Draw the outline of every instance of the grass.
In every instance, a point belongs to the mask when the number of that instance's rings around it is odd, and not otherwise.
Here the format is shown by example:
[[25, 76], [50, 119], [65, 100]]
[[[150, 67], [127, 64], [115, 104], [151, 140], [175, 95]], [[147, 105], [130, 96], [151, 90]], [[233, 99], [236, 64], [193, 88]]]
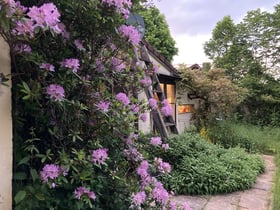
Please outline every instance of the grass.
[[279, 200], [280, 196], [280, 147], [275, 157], [275, 160], [277, 168], [275, 176], [275, 182], [273, 194], [274, 194], [273, 205], [273, 210], [279, 210], [280, 208], [280, 198]]
[[209, 128], [208, 133], [207, 133], [213, 143], [222, 145], [226, 148], [234, 147], [239, 146], [246, 149], [247, 152], [253, 153], [272, 154], [276, 154], [277, 148], [280, 148], [280, 127], [263, 127], [241, 123], [235, 123], [228, 121], [220, 121], [215, 124]]

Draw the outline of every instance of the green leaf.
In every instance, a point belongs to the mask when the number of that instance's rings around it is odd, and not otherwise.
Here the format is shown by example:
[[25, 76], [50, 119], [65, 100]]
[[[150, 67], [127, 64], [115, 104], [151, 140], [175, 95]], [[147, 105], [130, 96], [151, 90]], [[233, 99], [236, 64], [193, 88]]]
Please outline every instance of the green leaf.
[[30, 92], [31, 91], [29, 87], [26, 82], [22, 81], [22, 84], [25, 91]]
[[17, 204], [23, 200], [26, 196], [26, 191], [22, 190], [20, 191], [16, 194], [16, 195], [14, 199], [16, 204]]
[[43, 201], [41, 200], [45, 200], [44, 194], [42, 193], [36, 193], [35, 196], [37, 199]]
[[27, 164], [30, 159], [30, 156], [28, 156], [24, 157], [21, 161], [19, 161], [18, 165], [20, 165], [24, 164], [29, 165]]
[[30, 169], [30, 172], [33, 182], [37, 181], [35, 180], [38, 179], [39, 176], [38, 175], [37, 171], [34, 169]]

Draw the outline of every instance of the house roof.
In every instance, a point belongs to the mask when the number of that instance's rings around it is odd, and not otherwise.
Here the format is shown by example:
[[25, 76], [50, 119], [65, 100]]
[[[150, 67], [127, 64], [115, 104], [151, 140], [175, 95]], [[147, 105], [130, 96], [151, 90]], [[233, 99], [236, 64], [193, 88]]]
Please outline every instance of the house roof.
[[189, 68], [192, 70], [201, 70], [202, 69], [200, 65], [195, 63], [196, 64], [191, 65]]
[[164, 65], [167, 70], [171, 73], [172, 77], [177, 78], [181, 78], [178, 71], [177, 70], [166, 58], [162, 55], [149, 43], [145, 40], [143, 39], [141, 42], [147, 49], [150, 54], [157, 59], [160, 63]]

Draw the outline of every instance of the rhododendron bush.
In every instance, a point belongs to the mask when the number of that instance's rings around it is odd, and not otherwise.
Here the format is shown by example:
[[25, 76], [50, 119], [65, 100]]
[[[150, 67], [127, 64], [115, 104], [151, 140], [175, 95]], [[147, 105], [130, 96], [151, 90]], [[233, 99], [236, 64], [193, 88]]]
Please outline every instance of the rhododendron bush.
[[[147, 159], [143, 152], [145, 145], [160, 148], [164, 151], [168, 149], [168, 144], [164, 144], [160, 137], [153, 137], [148, 141], [140, 141], [140, 136], [135, 123], [139, 120], [146, 120], [145, 109], [156, 108], [156, 101], [145, 102], [137, 100], [140, 89], [151, 83], [135, 54], [140, 50], [140, 37], [135, 27], [124, 24], [130, 14], [140, 3], [127, 0], [86, 0], [82, 1], [70, 0], [38, 1], [26, 0], [22, 1], [0, 0], [0, 33], [10, 47], [12, 65], [14, 142], [14, 175], [13, 179], [14, 209], [138, 209], [171, 209], [182, 208], [170, 201], [170, 196], [156, 176], [171, 172], [171, 166], [161, 158]], [[172, 114], [169, 105], [164, 103], [161, 107], [166, 115]]]

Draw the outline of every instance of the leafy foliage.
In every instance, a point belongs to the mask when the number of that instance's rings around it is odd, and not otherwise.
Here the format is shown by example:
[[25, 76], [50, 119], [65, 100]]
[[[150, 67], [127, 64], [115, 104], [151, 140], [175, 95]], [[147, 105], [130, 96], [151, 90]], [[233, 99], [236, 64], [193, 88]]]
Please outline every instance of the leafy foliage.
[[[11, 48], [13, 95], [13, 137], [14, 153], [13, 176], [14, 210], [49, 209], [120, 209], [137, 209], [154, 203], [154, 209], [169, 208], [170, 199], [168, 193], [157, 179], [148, 173], [149, 167], [153, 167], [153, 162], [147, 162], [146, 174], [151, 180], [143, 187], [141, 174], [137, 170], [146, 157], [136, 152], [140, 157], [130, 157], [126, 150], [136, 151], [143, 146], [135, 133], [140, 133], [134, 124], [147, 109], [147, 105], [138, 99], [138, 94], [142, 89], [140, 81], [145, 75], [145, 70], [138, 63], [136, 54], [140, 39], [136, 28], [125, 25], [128, 9], [134, 10], [134, 6], [130, 0], [116, 1], [95, 1], [55, 0], [51, 2], [23, 0], [17, 4], [13, 1], [0, 2], [1, 25], [0, 32]], [[140, 200], [136, 196], [140, 192], [146, 196]], [[158, 195], [154, 191], [162, 193]], [[139, 2], [135, 1], [136, 7]]]
[[168, 188], [173, 189], [176, 194], [212, 194], [232, 192], [249, 188], [255, 181], [258, 174], [264, 171], [264, 164], [260, 157], [256, 155], [248, 155], [243, 149], [237, 148], [225, 149], [210, 143], [199, 137], [199, 135], [194, 133], [185, 133], [169, 140], [170, 148], [164, 155], [165, 159], [173, 163], [172, 167], [172, 171], [170, 175], [164, 175], [163, 181]]
[[205, 53], [213, 60], [215, 67], [224, 69], [231, 80], [241, 87], [248, 89], [248, 94], [238, 110], [238, 112], [247, 122], [262, 125], [269, 125], [271, 117], [275, 119], [275, 113], [279, 113], [279, 95], [274, 91], [279, 89], [279, 64], [278, 60], [279, 42], [279, 11], [280, 5], [276, 5], [274, 13], [270, 13], [259, 10], [249, 11], [239, 24], [234, 24], [231, 18], [227, 16], [217, 23], [212, 33], [212, 37], [209, 41], [205, 43], [204, 48]]
[[197, 98], [201, 100], [199, 109], [196, 114], [199, 121], [206, 120], [206, 122], [213, 117], [224, 117], [228, 116], [231, 111], [242, 101], [246, 93], [246, 89], [239, 87], [232, 82], [226, 75], [224, 69], [211, 69], [207, 71], [194, 70], [187, 68], [183, 64], [179, 66], [180, 76], [181, 74], [182, 79], [179, 83], [179, 87], [180, 91], [188, 92], [192, 94]]
[[139, 11], [139, 13], [144, 19], [146, 27], [146, 32], [144, 38], [160, 53], [169, 61], [172, 61], [173, 57], [178, 54], [178, 48], [175, 47], [175, 41], [172, 37], [170, 33], [169, 27], [167, 23], [164, 15], [160, 13], [159, 9], [153, 6], [149, 7], [143, 7]]

